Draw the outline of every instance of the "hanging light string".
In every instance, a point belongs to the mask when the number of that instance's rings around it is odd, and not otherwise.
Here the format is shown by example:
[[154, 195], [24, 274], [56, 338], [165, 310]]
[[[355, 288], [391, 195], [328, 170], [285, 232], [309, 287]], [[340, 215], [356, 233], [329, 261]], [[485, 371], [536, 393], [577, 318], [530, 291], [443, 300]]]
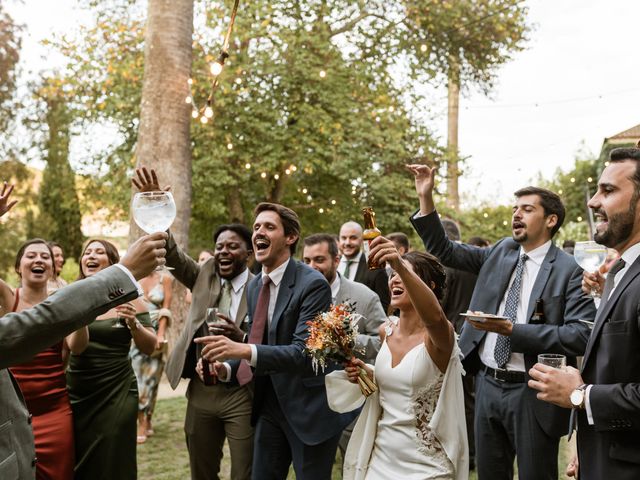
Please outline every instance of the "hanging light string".
[[[186, 103], [192, 104], [192, 116], [195, 120], [201, 115], [200, 121], [205, 125], [209, 119], [213, 117], [213, 109], [214, 95], [219, 85], [219, 78], [224, 66], [226, 60], [229, 56], [229, 49], [230, 39], [233, 29], [239, 4], [239, 0], [235, 0], [228, 28], [223, 43], [221, 51], [216, 61], [211, 64], [210, 68], [210, 72], [213, 77], [211, 89], [204, 108], [198, 109], [191, 93], [186, 99]], [[189, 85], [192, 86], [193, 80], [189, 78]]]

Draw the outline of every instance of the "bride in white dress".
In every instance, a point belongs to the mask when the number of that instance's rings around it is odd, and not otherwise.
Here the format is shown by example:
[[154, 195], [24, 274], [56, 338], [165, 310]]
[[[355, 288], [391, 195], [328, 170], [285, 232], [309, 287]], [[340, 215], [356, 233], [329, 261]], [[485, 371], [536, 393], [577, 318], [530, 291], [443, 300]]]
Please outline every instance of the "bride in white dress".
[[380, 330], [382, 345], [374, 368], [356, 359], [344, 369], [351, 382], [356, 383], [358, 367], [363, 367], [379, 386], [379, 392], [369, 397], [356, 426], [345, 456], [344, 478], [375, 480], [453, 479], [460, 480], [468, 478], [468, 456], [461, 375], [463, 371], [453, 328], [445, 316], [439, 302], [444, 294], [445, 270], [435, 257], [426, 253], [412, 252], [401, 257], [393, 243], [380, 236], [372, 242], [370, 255], [380, 262], [388, 262], [393, 270], [389, 280], [392, 307], [400, 310], [400, 316], [391, 318]]

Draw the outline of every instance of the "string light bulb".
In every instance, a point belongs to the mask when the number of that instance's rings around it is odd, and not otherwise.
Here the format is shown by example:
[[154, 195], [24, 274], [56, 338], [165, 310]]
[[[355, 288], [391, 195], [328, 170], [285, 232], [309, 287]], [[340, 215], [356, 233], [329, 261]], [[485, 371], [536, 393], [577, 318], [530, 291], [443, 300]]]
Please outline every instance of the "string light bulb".
[[192, 114], [192, 118], [197, 119], [199, 115], [199, 114], [197, 110], [193, 110], [191, 116]]
[[303, 194], [307, 194], [308, 191], [307, 188], [303, 188], [302, 191]]
[[319, 75], [321, 78], [325, 78], [327, 74], [325, 70], [321, 70], [319, 73]]
[[223, 69], [223, 64], [218, 61], [216, 61], [212, 63], [210, 67], [210, 71], [212, 75], [217, 76], [221, 73]]
[[250, 169], [251, 168], [251, 164], [250, 163], [246, 163], [245, 166], [246, 169]]
[[427, 45], [423, 44], [422, 44], [420, 48], [421, 52], [423, 52], [423, 53], [427, 51]]
[[204, 116], [209, 119], [213, 117], [214, 113], [212, 108], [209, 106], [207, 106], [204, 111]]
[[279, 174], [275, 174], [274, 177], [275, 180], [279, 180], [280, 177]]
[[228, 150], [232, 150], [233, 149], [233, 145], [232, 143], [228, 143], [227, 146]]
[[267, 175], [266, 172], [262, 172], [261, 174], [261, 178], [264, 178], [262, 179], [266, 178]]
[[202, 124], [207, 124], [208, 120], [209, 119], [205, 116], [201, 116], [203, 117], [200, 117], [200, 120]]
[[187, 96], [185, 99], [185, 103], [187, 104], [191, 104], [192, 103], [192, 99], [191, 96]]

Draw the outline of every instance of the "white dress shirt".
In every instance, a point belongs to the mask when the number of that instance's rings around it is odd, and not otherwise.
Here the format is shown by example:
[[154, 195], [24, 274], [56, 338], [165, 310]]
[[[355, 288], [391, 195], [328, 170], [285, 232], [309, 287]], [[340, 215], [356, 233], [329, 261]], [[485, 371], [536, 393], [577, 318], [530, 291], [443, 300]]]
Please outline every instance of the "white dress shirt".
[[[291, 259], [289, 258], [281, 265], [276, 268], [270, 273], [268, 275], [271, 280], [270, 286], [270, 296], [267, 319], [268, 322], [266, 328], [268, 328], [271, 323], [277, 300], [279, 289], [286, 269]], [[250, 365], [254, 367], [257, 365], [257, 347], [253, 344], [249, 344], [251, 349], [251, 356]], [[267, 274], [263, 267], [263, 276]]]
[[[237, 276], [230, 280], [231, 284], [231, 294], [230, 317], [232, 321], [236, 322], [238, 319], [236, 318], [240, 303], [242, 298], [243, 290], [248, 280], [249, 274], [248, 269], [246, 269], [241, 273], [237, 275]], [[222, 287], [228, 280], [223, 278], [221, 284]]]
[[[539, 247], [525, 254], [529, 257], [524, 264], [520, 295], [515, 322], [521, 324], [527, 323], [527, 312], [530, 301], [531, 293], [542, 263], [551, 246], [551, 239]], [[498, 334], [491, 332], [487, 332], [479, 349], [480, 360], [487, 366], [496, 369], [498, 366], [494, 358], [494, 352]], [[508, 362], [504, 368], [511, 371], [525, 372], [524, 354], [520, 353], [512, 353]], [[515, 268], [498, 310], [500, 315], [504, 315], [506, 300], [509, 290], [515, 278]], [[525, 253], [521, 247], [518, 255], [520, 256]]]
[[[354, 280], [357, 272], [358, 267], [361, 257], [364, 253], [362, 251], [352, 259], [348, 260], [344, 255], [341, 256], [338, 268], [338, 272], [350, 280]], [[351, 262], [349, 274], [348, 277], [344, 275], [348, 261]]]
[[334, 280], [330, 286], [331, 288], [332, 304], [336, 305], [335, 304], [340, 288], [341, 283], [340, 274], [338, 273], [337, 272]]

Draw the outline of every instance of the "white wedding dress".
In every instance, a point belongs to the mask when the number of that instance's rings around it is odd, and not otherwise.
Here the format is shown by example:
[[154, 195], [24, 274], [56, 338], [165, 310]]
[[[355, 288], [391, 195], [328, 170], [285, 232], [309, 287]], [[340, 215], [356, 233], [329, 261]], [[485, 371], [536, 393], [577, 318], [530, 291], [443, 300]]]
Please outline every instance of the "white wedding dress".
[[[385, 340], [376, 359], [375, 377], [380, 389], [379, 400], [382, 411], [377, 427], [377, 433], [366, 477], [369, 480], [387, 480], [393, 478], [400, 478], [404, 480], [433, 479], [454, 479], [454, 466], [429, 425], [442, 389], [444, 377], [429, 355], [423, 342], [406, 353], [397, 366], [392, 367], [392, 355]], [[461, 416], [464, 422], [464, 410]]]
[[[461, 375], [463, 371], [460, 360], [460, 351], [456, 342], [444, 375], [438, 368], [429, 355], [423, 342], [406, 353], [397, 366], [392, 367], [392, 355], [385, 340], [375, 361], [375, 378], [380, 391], [367, 398], [345, 454], [344, 479], [367, 480], [463, 480], [468, 478], [468, 454]], [[327, 375], [327, 392], [331, 408], [338, 411], [347, 411], [362, 403], [363, 398], [358, 387], [349, 389], [345, 373], [337, 371]]]

